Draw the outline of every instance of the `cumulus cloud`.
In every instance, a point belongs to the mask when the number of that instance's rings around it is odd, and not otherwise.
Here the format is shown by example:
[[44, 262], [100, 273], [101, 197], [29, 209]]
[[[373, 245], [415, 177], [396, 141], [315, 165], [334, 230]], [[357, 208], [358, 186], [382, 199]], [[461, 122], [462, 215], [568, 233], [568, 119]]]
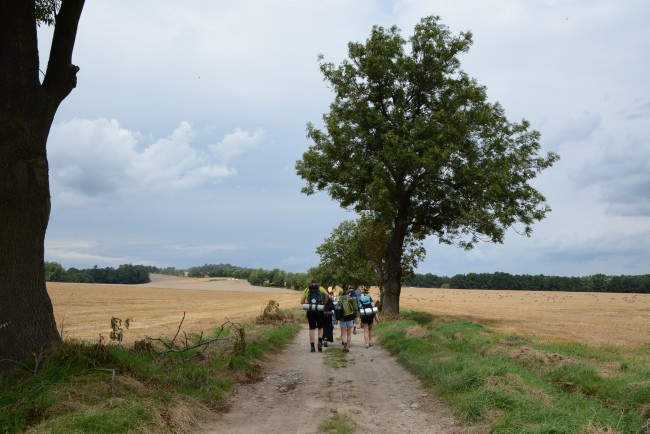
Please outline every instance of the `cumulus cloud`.
[[183, 122], [168, 136], [145, 145], [142, 134], [122, 128], [117, 121], [102, 118], [92, 120], [75, 118], [67, 122], [53, 125], [48, 145], [51, 177], [54, 191], [75, 195], [90, 196], [117, 194], [130, 191], [143, 190], [150, 192], [177, 191], [216, 183], [237, 174], [237, 169], [226, 164], [236, 156], [256, 147], [265, 135], [261, 130], [251, 133], [238, 129], [228, 135], [220, 142], [203, 149], [195, 144], [197, 135], [189, 122]]
[[237, 128], [233, 133], [226, 135], [222, 141], [209, 147], [212, 151], [223, 163], [227, 163], [235, 157], [242, 154], [247, 150], [256, 148], [264, 135], [263, 131], [259, 130], [254, 133], [250, 133]]

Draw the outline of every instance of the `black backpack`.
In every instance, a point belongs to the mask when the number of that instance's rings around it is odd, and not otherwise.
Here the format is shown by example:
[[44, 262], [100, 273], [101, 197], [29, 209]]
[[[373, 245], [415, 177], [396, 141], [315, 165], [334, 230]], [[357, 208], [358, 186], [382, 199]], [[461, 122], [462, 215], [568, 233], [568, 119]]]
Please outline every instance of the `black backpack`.
[[317, 285], [310, 285], [308, 291], [307, 299], [307, 303], [311, 305], [322, 305], [324, 304], [323, 295], [320, 290], [320, 287]]
[[338, 302], [334, 304], [334, 312], [336, 320], [341, 321], [343, 318], [343, 311], [342, 306], [340, 302]]

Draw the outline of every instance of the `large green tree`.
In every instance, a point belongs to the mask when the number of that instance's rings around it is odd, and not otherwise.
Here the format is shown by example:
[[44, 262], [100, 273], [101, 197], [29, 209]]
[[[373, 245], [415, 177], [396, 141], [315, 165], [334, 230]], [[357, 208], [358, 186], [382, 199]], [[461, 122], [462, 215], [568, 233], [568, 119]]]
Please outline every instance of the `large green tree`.
[[384, 312], [399, 313], [404, 243], [408, 235], [417, 241], [433, 235], [442, 243], [454, 244], [469, 250], [479, 240], [501, 243], [507, 230], [517, 224], [525, 235], [530, 235], [532, 223], [543, 218], [550, 210], [543, 195], [528, 183], [559, 158], [555, 153], [540, 155], [539, 132], [530, 129], [528, 121], [509, 122], [500, 104], [488, 102], [486, 89], [461, 70], [458, 56], [470, 48], [473, 39], [469, 32], [454, 36], [435, 16], [420, 20], [408, 42], [401, 37], [397, 28], [374, 27], [366, 43], [348, 43], [348, 58], [337, 66], [320, 58], [320, 69], [336, 96], [324, 117], [324, 130], [308, 124], [307, 135], [314, 143], [296, 164], [297, 173], [307, 182], [302, 191], [308, 195], [324, 189], [345, 208], [373, 214], [390, 229], [390, 239], [385, 248], [386, 277]]
[[[78, 67], [72, 64], [72, 54], [84, 0], [3, 0], [0, 16], [0, 370], [11, 368], [14, 362], [40, 353], [43, 348], [60, 342], [51, 303], [45, 287], [44, 240], [50, 212], [50, 196], [46, 142], [56, 112], [60, 104], [76, 85]], [[37, 39], [37, 27], [39, 23], [53, 24], [54, 28], [48, 64], [41, 80]]]

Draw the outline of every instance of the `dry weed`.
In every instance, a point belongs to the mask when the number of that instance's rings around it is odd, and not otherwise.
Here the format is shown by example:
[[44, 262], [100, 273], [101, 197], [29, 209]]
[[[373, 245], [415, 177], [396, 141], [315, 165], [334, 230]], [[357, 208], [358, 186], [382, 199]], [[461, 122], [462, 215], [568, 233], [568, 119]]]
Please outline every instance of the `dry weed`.
[[427, 329], [422, 326], [418, 325], [413, 326], [409, 327], [406, 330], [406, 337], [409, 338], [424, 338], [428, 337], [428, 333]]
[[564, 356], [535, 349], [525, 346], [512, 353], [513, 358], [536, 361], [545, 364], [570, 364], [575, 363], [575, 359], [569, 356]]
[[258, 324], [265, 324], [280, 325], [295, 322], [295, 318], [293, 313], [281, 313], [279, 303], [274, 300], [269, 300], [269, 301], [262, 311], [261, 315], [256, 318], [255, 322]]

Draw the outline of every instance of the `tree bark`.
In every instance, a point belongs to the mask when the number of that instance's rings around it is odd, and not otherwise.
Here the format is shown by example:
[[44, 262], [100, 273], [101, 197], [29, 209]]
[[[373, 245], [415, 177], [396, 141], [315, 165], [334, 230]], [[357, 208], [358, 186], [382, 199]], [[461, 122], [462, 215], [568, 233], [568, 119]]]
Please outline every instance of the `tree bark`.
[[405, 218], [398, 214], [392, 232], [391, 239], [386, 249], [385, 257], [386, 261], [386, 279], [382, 303], [382, 313], [390, 315], [395, 315], [399, 314], [399, 303], [401, 291], [402, 267], [402, 261], [404, 242], [407, 232], [407, 224]]
[[58, 106], [75, 86], [78, 68], [70, 63], [78, 22], [84, 5], [84, 0], [63, 0], [56, 23], [47, 75], [42, 86], [39, 80], [39, 66], [34, 2], [23, 0], [3, 1], [3, 12], [0, 16], [0, 129], [0, 371], [10, 369], [28, 358], [61, 341], [55, 322], [52, 305], [46, 289], [44, 263], [44, 240], [50, 213], [50, 194], [46, 142]]

